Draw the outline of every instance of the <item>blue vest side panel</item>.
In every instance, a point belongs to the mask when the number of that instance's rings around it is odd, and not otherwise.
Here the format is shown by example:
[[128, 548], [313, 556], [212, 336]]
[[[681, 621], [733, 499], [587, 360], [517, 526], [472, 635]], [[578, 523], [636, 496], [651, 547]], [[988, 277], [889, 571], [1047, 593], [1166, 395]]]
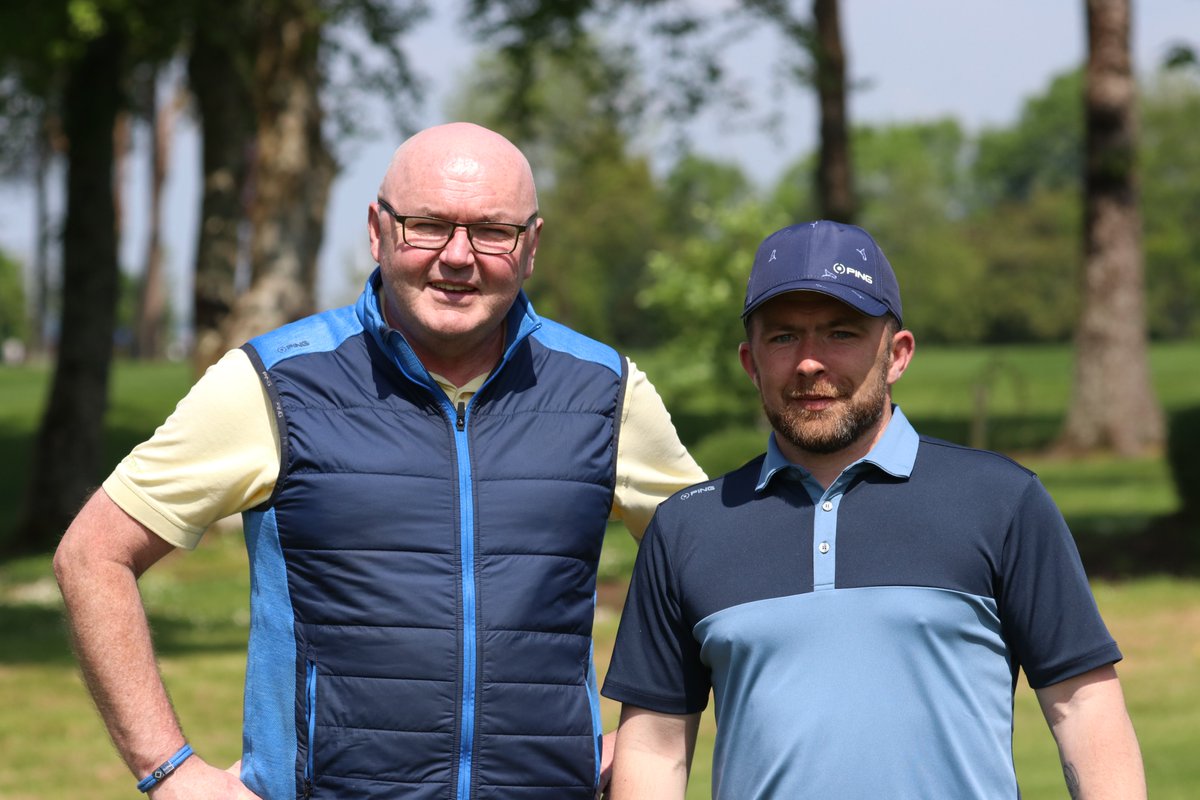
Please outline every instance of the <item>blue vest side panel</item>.
[[251, 619], [244, 704], [242, 781], [261, 797], [294, 797], [297, 793], [293, 766], [297, 745], [296, 732], [290, 706], [279, 704], [278, 698], [295, 694], [295, 648], [294, 623], [287, 584], [287, 576], [273, 511], [246, 513], [244, 529], [250, 564], [251, 590]]

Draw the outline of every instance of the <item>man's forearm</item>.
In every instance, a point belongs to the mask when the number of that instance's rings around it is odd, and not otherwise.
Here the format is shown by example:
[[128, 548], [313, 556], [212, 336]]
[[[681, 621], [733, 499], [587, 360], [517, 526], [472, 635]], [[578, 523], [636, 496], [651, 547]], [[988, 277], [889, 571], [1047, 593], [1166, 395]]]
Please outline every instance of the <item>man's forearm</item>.
[[[114, 516], [122, 513], [101, 490], [92, 498], [65, 535], [55, 558], [55, 570], [65, 602], [74, 647], [86, 683], [114, 743], [132, 772], [139, 778], [151, 772], [185, 742], [157, 668], [148, 624], [137, 586], [138, 560], [149, 564], [171, 549], [169, 545], [151, 540], [151, 533], [115, 530], [112, 526], [136, 524]], [[126, 557], [127, 545], [108, 546], [131, 538], [146, 537], [137, 557]]]
[[684, 800], [699, 715], [668, 715], [624, 706], [619, 729], [610, 795], [611, 800]]
[[1126, 710], [1122, 692], [1113, 667], [1105, 667], [1038, 691], [1038, 698], [1058, 745], [1065, 780], [1071, 797], [1078, 800], [1138, 800], [1146, 797], [1144, 768], [1134, 728]]

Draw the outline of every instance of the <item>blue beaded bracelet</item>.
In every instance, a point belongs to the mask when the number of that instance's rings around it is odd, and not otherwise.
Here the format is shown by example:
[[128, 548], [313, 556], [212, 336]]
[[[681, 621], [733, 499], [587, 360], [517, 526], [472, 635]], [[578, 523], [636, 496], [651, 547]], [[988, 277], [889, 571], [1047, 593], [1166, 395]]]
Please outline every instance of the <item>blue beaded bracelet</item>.
[[189, 757], [194, 753], [191, 745], [185, 743], [176, 753], [137, 784], [137, 789], [144, 794], [156, 786], [170, 775]]

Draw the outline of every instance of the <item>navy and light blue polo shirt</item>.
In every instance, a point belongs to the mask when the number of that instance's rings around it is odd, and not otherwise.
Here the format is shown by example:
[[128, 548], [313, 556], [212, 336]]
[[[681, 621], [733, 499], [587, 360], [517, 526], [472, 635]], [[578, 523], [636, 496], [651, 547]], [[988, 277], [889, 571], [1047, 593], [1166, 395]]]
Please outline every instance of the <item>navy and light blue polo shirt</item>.
[[730, 474], [679, 492], [660, 506], [642, 543], [603, 693], [614, 700], [665, 713], [690, 714], [705, 708], [712, 689], [718, 728], [713, 767], [713, 796], [719, 800], [910, 797], [1015, 798], [1018, 794], [1011, 750], [1013, 692], [1020, 669], [1037, 689], [1119, 660], [1122, 656], [1101, 620], [1070, 532], [1057, 508], [1035, 475], [1004, 456], [919, 436], [896, 407], [884, 434], [867, 456], [851, 465], [826, 489], [782, 456], [772, 437], [766, 453]]

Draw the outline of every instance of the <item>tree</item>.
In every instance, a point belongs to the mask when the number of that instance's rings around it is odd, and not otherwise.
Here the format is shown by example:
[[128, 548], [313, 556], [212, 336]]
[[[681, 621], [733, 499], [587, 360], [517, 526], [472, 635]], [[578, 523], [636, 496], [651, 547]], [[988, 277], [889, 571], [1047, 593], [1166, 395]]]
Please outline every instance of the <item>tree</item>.
[[504, 99], [506, 88], [518, 80], [521, 68], [500, 57], [485, 57], [456, 104], [455, 116], [487, 125], [510, 137], [529, 157], [539, 181], [539, 210], [547, 222], [539, 246], [537, 263], [545, 265], [526, 286], [538, 311], [618, 346], [645, 345], [654, 342], [654, 320], [638, 314], [633, 299], [643, 277], [646, 250], [662, 238], [664, 213], [647, 157], [632, 150], [629, 131], [638, 127], [642, 88], [624, 51], [602, 48], [584, 37], [572, 49], [534, 48], [528, 51], [529, 84], [522, 101], [526, 110], [521, 120], [514, 120]]
[[820, 112], [820, 132], [819, 161], [816, 176], [818, 197], [824, 218], [853, 223], [857, 215], [857, 204], [855, 198], [846, 95], [846, 58], [841, 35], [840, 18], [837, 0], [813, 0], [813, 12], [816, 34], [813, 55]]
[[1076, 364], [1072, 401], [1059, 443], [1070, 451], [1110, 448], [1122, 455], [1134, 455], [1163, 443], [1165, 422], [1151, 382], [1146, 331], [1141, 221], [1136, 168], [1137, 138], [1137, 94], [1129, 43], [1130, 0], [1086, 0], [1088, 50], [1085, 97], [1086, 153], [1084, 172], [1084, 212], [1082, 312], [1076, 334]]
[[65, 226], [63, 236], [63, 326], [50, 394], [37, 434], [23, 520], [18, 531], [17, 546], [33, 548], [53, 541], [64, 531], [95, 481], [103, 460], [103, 419], [107, 404], [109, 366], [112, 355], [118, 275], [115, 208], [113, 194], [113, 127], [122, 102], [120, 90], [129, 53], [128, 33], [117, 19], [103, 18], [103, 31], [84, 45], [82, 55], [69, 66], [64, 97], [65, 131], [69, 144]]
[[29, 267], [29, 352], [38, 357], [45, 353], [50, 302], [50, 242], [52, 235], [48, 198], [49, 171], [53, 159], [66, 151], [61, 128], [61, 95], [63, 46], [51, 47], [50, 42], [60, 39], [68, 23], [65, 6], [12, 2], [0, 8], [0, 173], [7, 177], [27, 177], [33, 182], [34, 194], [35, 254]]
[[133, 351], [136, 357], [145, 359], [162, 358], [166, 344], [165, 338], [168, 315], [162, 241], [162, 196], [167, 176], [175, 117], [182, 103], [182, 92], [176, 92], [165, 106], [158, 103], [158, 70], [151, 69], [143, 82], [144, 112], [150, 126], [150, 210], [149, 233], [138, 290], [137, 310], [133, 328]]
[[[253, 151], [255, 117], [252, 93], [254, 47], [253, 22], [257, 3], [219, 0], [196, 0], [197, 24], [193, 25], [188, 60], [188, 82], [196, 103], [202, 146], [200, 220], [195, 252], [192, 307], [194, 372], [199, 375], [221, 357], [225, 344], [220, 327], [232, 309], [236, 295], [235, 283], [242, 250], [240, 242], [247, 220], [247, 183]], [[202, 24], [198, 21], [219, 17], [224, 21], [222, 25]]]
[[[326, 204], [337, 167], [328, 129], [352, 116], [339, 113], [341, 103], [361, 98], [363, 88], [387, 96], [390, 108], [403, 109], [400, 99], [414, 87], [397, 38], [424, 15], [422, 0], [400, 3], [383, 0], [244, 0], [234, 4], [235, 26], [206, 56], [230, 55], [230, 67], [223, 72], [236, 82], [228, 94], [211, 91], [207, 109], [234, 123], [231, 134], [204, 129], [216, 137], [213, 169], [227, 171], [203, 218], [220, 231], [220, 239], [197, 262], [207, 270], [195, 306], [204, 312], [204, 346], [197, 356], [196, 369], [203, 369], [208, 361], [260, 333], [304, 316], [314, 309], [317, 258], [323, 237]], [[238, 260], [237, 233], [243, 219], [237, 197], [247, 197], [244, 217], [248, 227], [249, 287], [236, 294], [232, 285]], [[341, 55], [352, 85], [345, 91], [331, 79], [331, 63]], [[252, 138], [245, 139], [244, 110], [228, 107], [245, 97], [247, 86], [254, 124]], [[380, 69], [366, 63], [362, 51], [382, 51], [389, 57], [389, 65]], [[360, 35], [350, 48], [341, 45], [337, 34], [350, 28]], [[236, 149], [247, 140], [252, 143], [249, 159], [242, 163]], [[244, 196], [239, 178], [246, 175]], [[249, 85], [242, 79], [249, 66]]]
[[236, 298], [230, 313], [221, 324], [222, 353], [261, 333], [313, 312], [316, 262], [323, 235], [325, 207], [336, 166], [322, 127], [325, 113], [320, 96], [322, 27], [325, 21], [319, 7], [309, 0], [274, 0], [261, 9], [256, 22], [257, 53], [253, 96], [257, 119], [249, 218], [251, 229], [250, 256], [250, 287]]
[[845, 222], [854, 222], [858, 213], [850, 142], [851, 138], [847, 102], [846, 55], [842, 40], [838, 0], [813, 0], [811, 23], [793, 13], [789, 0], [746, 0], [745, 5], [774, 24], [783, 36], [800, 54], [800, 60], [789, 65], [791, 74], [803, 85], [811, 85], [817, 92], [819, 111], [819, 144], [813, 181], [819, 217]]
[[114, 126], [119, 112], [128, 105], [127, 81], [135, 64], [158, 64], [174, 50], [179, 20], [172, 5], [139, 0], [116, 3], [79, 0], [70, 4], [11, 3], [0, 12], [0, 31], [19, 31], [25, 38], [8, 38], [0, 69], [23, 80], [27, 91], [44, 98], [48, 107], [62, 109], [67, 152], [66, 211], [62, 242], [63, 281], [61, 334], [49, 397], [38, 428], [23, 513], [13, 546], [28, 549], [43, 547], [57, 540], [97, 480], [103, 464], [103, 426], [112, 353], [119, 277], [114, 189]]

